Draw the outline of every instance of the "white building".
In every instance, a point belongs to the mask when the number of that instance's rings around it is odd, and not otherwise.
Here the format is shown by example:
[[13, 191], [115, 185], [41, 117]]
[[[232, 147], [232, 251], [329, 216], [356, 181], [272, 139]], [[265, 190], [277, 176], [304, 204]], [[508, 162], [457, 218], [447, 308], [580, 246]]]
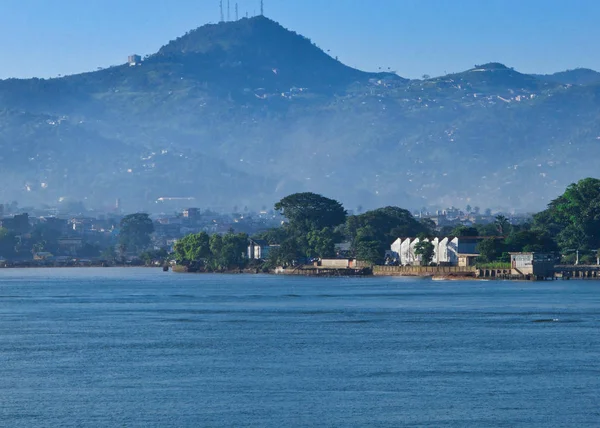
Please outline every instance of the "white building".
[[[483, 238], [442, 237], [444, 238], [425, 239], [425, 241], [433, 243], [434, 249], [433, 263], [441, 264], [458, 265], [459, 253], [467, 253], [471, 254], [475, 253], [476, 243]], [[415, 245], [420, 242], [419, 238], [399, 238], [391, 244], [391, 255], [402, 265], [417, 265], [421, 263], [421, 258], [415, 254]], [[461, 246], [461, 251], [458, 250]]]

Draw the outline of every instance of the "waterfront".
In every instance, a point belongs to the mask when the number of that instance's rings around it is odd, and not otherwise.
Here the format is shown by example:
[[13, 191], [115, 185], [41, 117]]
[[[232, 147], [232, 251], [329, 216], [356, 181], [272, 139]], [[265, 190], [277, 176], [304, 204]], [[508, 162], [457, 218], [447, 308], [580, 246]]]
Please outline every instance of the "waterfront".
[[490, 281], [435, 281], [411, 278], [309, 278], [266, 275], [189, 275], [164, 273], [157, 269], [13, 269], [0, 271], [0, 351], [1, 399], [0, 426], [353, 426], [597, 426], [600, 421], [597, 399], [600, 388], [600, 290], [594, 281], [516, 282]]

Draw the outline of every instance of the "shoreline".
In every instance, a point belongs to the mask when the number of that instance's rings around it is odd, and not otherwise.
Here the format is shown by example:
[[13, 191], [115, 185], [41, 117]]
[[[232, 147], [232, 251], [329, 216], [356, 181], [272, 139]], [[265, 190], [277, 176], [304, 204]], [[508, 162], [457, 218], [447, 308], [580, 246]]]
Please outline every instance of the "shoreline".
[[[317, 278], [386, 277], [397, 277], [429, 279], [433, 281], [495, 281], [528, 282], [536, 280], [520, 278], [488, 277], [477, 276], [474, 272], [450, 272], [446, 273], [424, 272], [398, 272], [381, 274], [374, 270], [358, 270], [351, 272], [346, 269], [303, 269], [273, 270], [264, 271], [256, 268], [235, 269], [209, 272], [205, 271], [190, 271], [187, 267], [179, 265], [177, 266], [169, 266], [169, 271], [173, 273], [243, 275], [265, 275], [298, 276]], [[60, 269], [95, 268], [124, 269], [139, 268], [160, 270], [161, 273], [166, 273], [162, 265], [127, 265], [105, 264], [90, 264], [86, 263], [57, 265], [53, 264], [12, 264], [0, 266], [0, 270], [27, 269]], [[554, 277], [545, 281], [566, 280], [600, 280], [600, 277], [559, 277]]]

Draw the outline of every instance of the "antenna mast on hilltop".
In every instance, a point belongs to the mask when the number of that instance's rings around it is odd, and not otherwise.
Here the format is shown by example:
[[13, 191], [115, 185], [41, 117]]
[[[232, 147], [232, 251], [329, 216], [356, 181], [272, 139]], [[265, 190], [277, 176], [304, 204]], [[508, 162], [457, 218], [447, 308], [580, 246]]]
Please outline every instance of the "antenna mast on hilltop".
[[261, 16], [264, 16], [264, 0], [261, 0], [260, 7], [260, 12]]
[[227, 0], [227, 21], [230, 21], [230, 0]]
[[238, 3], [236, 3], [235, 6], [235, 19], [236, 21], [239, 20], [239, 12]]
[[224, 21], [223, 4], [223, 0], [220, 0], [220, 22], [222, 22]]

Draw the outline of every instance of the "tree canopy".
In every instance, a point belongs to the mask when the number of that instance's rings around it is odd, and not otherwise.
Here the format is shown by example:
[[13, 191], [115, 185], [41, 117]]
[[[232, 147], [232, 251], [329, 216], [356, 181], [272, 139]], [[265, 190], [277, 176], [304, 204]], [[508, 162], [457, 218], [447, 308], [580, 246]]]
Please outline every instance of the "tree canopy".
[[174, 249], [174, 253], [176, 260], [180, 263], [188, 265], [201, 260], [210, 256], [211, 254], [209, 243], [210, 236], [205, 232], [199, 232], [201, 233], [187, 235], [176, 243]]
[[7, 259], [11, 258], [15, 253], [15, 248], [17, 241], [15, 234], [11, 231], [3, 227], [0, 227], [0, 257], [3, 257]]
[[587, 178], [568, 186], [564, 193], [549, 204], [547, 209], [534, 216], [534, 227], [556, 237], [557, 244], [563, 249], [600, 249], [600, 180], [593, 178]]
[[479, 236], [479, 232], [477, 228], [475, 227], [470, 227], [462, 225], [456, 227], [452, 230], [451, 235], [459, 237], [474, 237]]
[[433, 244], [427, 240], [421, 239], [415, 246], [415, 255], [420, 256], [421, 258], [421, 265], [424, 266], [430, 265], [432, 261], [435, 254], [435, 249]]
[[416, 236], [423, 233], [427, 234], [432, 232], [428, 223], [420, 222], [415, 219], [409, 211], [398, 207], [389, 206], [365, 212], [362, 214], [348, 217], [345, 227], [345, 232], [352, 244], [356, 256], [360, 259], [376, 264], [381, 262], [386, 251], [394, 240], [400, 237]]
[[[429, 233], [431, 232], [426, 225], [416, 220], [409, 211], [398, 207], [390, 206], [369, 211], [362, 214], [349, 217], [346, 224], [346, 232], [353, 242], [360, 234], [368, 235], [375, 240], [385, 242], [389, 245], [398, 237], [403, 237], [416, 236], [421, 233]], [[369, 232], [360, 231], [366, 227], [370, 227]]]
[[340, 202], [312, 193], [297, 193], [288, 196], [275, 204], [275, 209], [288, 218], [288, 223], [279, 231], [267, 231], [262, 235], [271, 243], [277, 239], [282, 245], [285, 241], [287, 249], [292, 244], [295, 248], [295, 252], [281, 249], [275, 253], [273, 257], [277, 257], [288, 262], [291, 255], [295, 254], [299, 257], [318, 257], [322, 258], [334, 256], [334, 245], [342, 238], [334, 229], [345, 222], [347, 213]]
[[299, 230], [306, 231], [314, 229], [332, 228], [345, 222], [347, 213], [340, 202], [314, 193], [306, 192], [304, 193], [295, 193], [284, 198], [275, 204], [275, 209], [287, 218], [291, 227]]
[[154, 225], [148, 214], [144, 213], [136, 213], [125, 216], [120, 223], [120, 228], [119, 243], [128, 251], [134, 251], [139, 252], [144, 250], [150, 246], [151, 240], [151, 235], [154, 231]]

